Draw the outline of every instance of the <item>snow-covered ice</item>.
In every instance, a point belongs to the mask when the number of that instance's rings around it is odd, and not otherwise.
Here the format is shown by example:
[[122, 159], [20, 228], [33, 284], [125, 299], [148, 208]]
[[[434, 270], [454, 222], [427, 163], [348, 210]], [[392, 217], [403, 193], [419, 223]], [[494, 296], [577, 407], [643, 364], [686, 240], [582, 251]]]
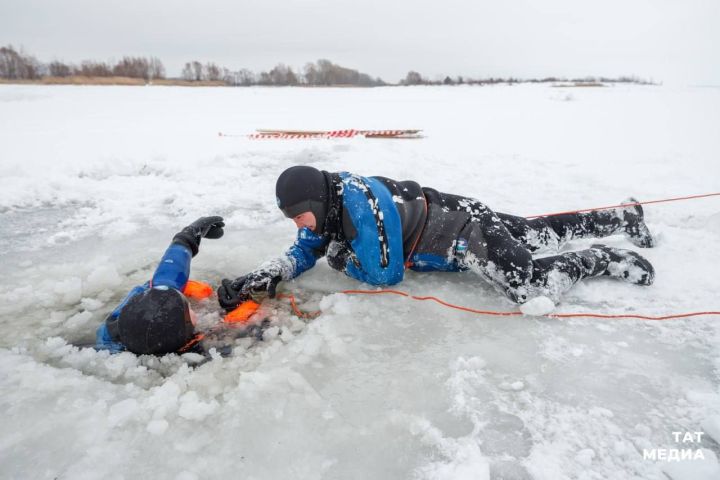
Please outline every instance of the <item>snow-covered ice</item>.
[[[498, 211], [527, 215], [619, 203], [631, 194], [643, 200], [720, 191], [720, 88], [621, 87], [561, 89], [540, 85], [482, 87], [341, 89], [0, 86], [0, 324], [4, 330], [0, 340], [0, 478], [197, 478], [666, 479], [720, 478], [720, 317], [698, 317], [665, 322], [581, 318], [561, 321], [540, 316], [554, 307], [542, 302], [516, 318], [478, 316], [396, 296], [346, 296], [334, 292], [360, 286], [323, 263], [283, 289], [298, 293], [303, 308], [325, 312], [311, 322], [296, 319], [282, 300], [262, 306], [274, 323], [263, 342], [240, 338], [229, 357], [214, 353], [207, 363], [194, 354], [158, 358], [100, 352], [76, 346], [91, 344], [96, 326], [132, 286], [146, 281], [174, 232], [200, 215], [217, 214], [226, 218], [227, 233], [220, 241], [205, 240], [193, 264], [193, 278], [216, 283], [223, 277], [241, 275], [290, 245], [296, 232], [275, 206], [274, 181], [281, 170], [295, 164], [417, 181], [440, 190], [476, 197]], [[642, 252], [656, 265], [656, 284], [647, 288], [604, 279], [582, 283], [567, 294], [552, 313], [578, 312], [667, 314], [719, 309], [720, 198], [646, 206], [646, 218], [659, 246]], [[434, 295], [452, 303], [483, 309], [510, 310], [513, 306], [472, 274], [410, 274], [399, 288], [417, 295]], [[253, 141], [217, 133], [248, 133], [257, 128], [320, 129], [423, 128], [426, 138], [418, 140], [335, 140]], [[691, 448], [704, 452], [705, 460], [674, 462], [644, 459], [643, 450]], [[699, 444], [676, 444], [671, 432], [705, 432]], [[209, 302], [200, 305], [203, 326], [218, 322], [220, 312]], [[610, 237], [607, 244], [634, 249], [623, 237]], [[586, 248], [590, 241], [575, 241], [569, 248]]]
[[555, 303], [550, 298], [543, 296], [538, 296], [528, 301], [519, 307], [523, 314], [531, 316], [542, 316], [551, 313], [555, 307]]

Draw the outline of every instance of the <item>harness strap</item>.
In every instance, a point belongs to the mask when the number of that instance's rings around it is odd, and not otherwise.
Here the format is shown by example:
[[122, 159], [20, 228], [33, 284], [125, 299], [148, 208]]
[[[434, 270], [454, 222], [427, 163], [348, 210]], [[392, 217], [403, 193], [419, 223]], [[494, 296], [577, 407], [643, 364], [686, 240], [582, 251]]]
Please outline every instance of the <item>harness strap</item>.
[[193, 338], [178, 350], [178, 353], [184, 353], [188, 351], [202, 340], [205, 338], [205, 334], [201, 333], [197, 333]]
[[425, 211], [426, 218], [422, 228], [418, 235], [413, 243], [413, 245], [408, 254], [404, 265], [405, 269], [409, 268], [413, 265], [411, 261], [412, 256], [415, 252], [419, 243], [419, 241], [423, 234], [428, 223], [428, 201], [423, 191], [423, 196]]

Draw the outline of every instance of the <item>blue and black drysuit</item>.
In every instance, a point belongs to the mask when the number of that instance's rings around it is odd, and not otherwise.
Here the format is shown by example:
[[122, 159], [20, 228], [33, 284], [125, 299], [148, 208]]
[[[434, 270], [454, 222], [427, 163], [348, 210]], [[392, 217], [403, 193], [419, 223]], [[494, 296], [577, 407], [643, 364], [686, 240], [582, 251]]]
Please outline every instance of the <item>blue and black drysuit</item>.
[[294, 278], [314, 266], [318, 258], [326, 256], [330, 266], [358, 280], [374, 285], [395, 285], [403, 279], [405, 267], [417, 271], [441, 271], [456, 272], [470, 270], [476, 272], [514, 301], [521, 303], [538, 294], [555, 297], [582, 278], [607, 274], [608, 259], [597, 252], [589, 250], [533, 259], [532, 253], [547, 248], [556, 250], [569, 239], [584, 237], [602, 237], [616, 233], [627, 227], [623, 222], [622, 211], [593, 212], [528, 219], [494, 212], [476, 199], [443, 193], [430, 188], [424, 188], [412, 181], [396, 181], [382, 177], [363, 177], [345, 172], [333, 173], [323, 172], [330, 187], [330, 207], [322, 233], [318, 234], [307, 228], [300, 229], [295, 242], [280, 260], [272, 263], [283, 280]]
[[173, 243], [166, 250], [151, 280], [142, 285], [134, 287], [123, 300], [97, 329], [96, 334], [96, 349], [103, 350], [110, 350], [112, 354], [125, 350], [125, 346], [119, 341], [117, 329], [117, 322], [122, 310], [131, 298], [151, 288], [165, 289], [170, 288], [183, 292], [189, 279], [192, 252], [187, 246], [177, 243]]

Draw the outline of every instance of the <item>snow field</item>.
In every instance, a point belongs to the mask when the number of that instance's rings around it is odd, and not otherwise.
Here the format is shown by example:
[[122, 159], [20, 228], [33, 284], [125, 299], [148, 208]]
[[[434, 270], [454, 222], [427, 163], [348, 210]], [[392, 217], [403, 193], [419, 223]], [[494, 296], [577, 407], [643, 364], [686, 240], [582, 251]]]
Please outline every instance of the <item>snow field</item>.
[[[631, 194], [643, 200], [719, 191], [720, 89], [615, 86], [601, 89], [561, 89], [529, 85], [491, 88], [270, 89], [1, 86], [0, 91], [0, 220], [5, 239], [0, 246], [0, 321], [5, 330], [0, 340], [0, 410], [5, 427], [0, 435], [0, 476], [12, 478], [321, 478], [703, 479], [717, 478], [720, 434], [720, 330], [717, 316], [665, 322], [583, 319], [561, 321], [532, 316], [551, 308], [539, 302], [522, 317], [499, 318], [475, 316], [404, 298], [344, 296], [335, 291], [361, 286], [322, 263], [284, 289], [297, 292], [308, 311], [320, 307], [324, 315], [307, 323], [294, 317], [283, 302], [266, 304], [273, 324], [261, 342], [237, 339], [231, 356], [206, 362], [194, 355], [139, 358], [127, 353], [113, 356], [74, 345], [91, 344], [96, 326], [134, 284], [145, 282], [174, 232], [199, 215], [222, 214], [228, 226], [224, 239], [204, 241], [193, 265], [193, 278], [213, 282], [244, 273], [291, 244], [295, 231], [274, 205], [274, 181], [279, 172], [292, 164], [418, 181], [425, 186], [476, 197], [498, 211], [528, 215], [619, 203]], [[656, 284], [646, 289], [604, 279], [582, 283], [568, 293], [554, 311], [661, 314], [720, 309], [716, 254], [720, 249], [720, 209], [717, 198], [648, 206], [645, 214], [659, 246], [641, 252], [656, 265]], [[469, 274], [409, 274], [399, 289], [477, 308], [509, 310], [514, 306]], [[364, 128], [423, 128], [427, 138], [416, 140], [255, 141], [217, 137], [217, 132], [248, 133], [256, 128], [321, 129]], [[673, 441], [672, 431], [703, 431], [704, 461], [663, 462], [643, 459], [643, 449], [688, 448]], [[217, 307], [207, 301], [198, 305], [203, 326], [219, 321]], [[610, 246], [634, 248], [620, 236], [605, 239]], [[567, 248], [582, 249], [597, 241], [576, 241]]]

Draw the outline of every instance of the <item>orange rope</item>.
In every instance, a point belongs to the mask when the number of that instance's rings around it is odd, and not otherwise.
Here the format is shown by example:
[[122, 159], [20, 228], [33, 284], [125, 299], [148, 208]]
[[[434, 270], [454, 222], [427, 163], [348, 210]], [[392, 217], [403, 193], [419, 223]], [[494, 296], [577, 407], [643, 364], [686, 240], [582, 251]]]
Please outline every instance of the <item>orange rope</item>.
[[433, 296], [415, 296], [402, 291], [387, 289], [381, 290], [344, 290], [339, 293], [350, 295], [361, 294], [361, 295], [384, 294], [394, 294], [420, 301], [431, 300], [440, 304], [446, 307], [477, 314], [493, 315], [498, 316], [509, 316], [522, 315], [520, 311], [514, 312], [502, 312], [482, 310], [451, 304]]
[[277, 294], [275, 298], [282, 299], [284, 298], [289, 299], [291, 307], [296, 316], [300, 318], [308, 319], [312, 319], [317, 317], [322, 313], [320, 310], [313, 312], [303, 312], [298, 308], [294, 294]]
[[632, 318], [637, 319], [659, 321], [698, 316], [711, 316], [713, 315], [720, 316], [720, 311], [708, 311], [704, 312], [696, 312], [662, 316], [651, 316], [631, 314], [621, 314], [617, 315], [605, 314], [579, 313], [555, 314], [549, 314], [546, 316], [553, 318], [567, 318], [580, 317], [603, 318]]
[[[397, 295], [420, 301], [430, 300], [446, 307], [462, 311], [481, 315], [504, 316], [520, 316], [524, 314], [520, 311], [503, 311], [481, 310], [453, 304], [445, 301], [434, 296], [416, 296], [403, 291], [388, 289], [381, 290], [345, 290], [338, 292], [347, 295], [369, 295], [388, 294]], [[633, 314], [605, 314], [583, 313], [562, 313], [541, 315], [550, 318], [574, 318], [581, 317], [615, 319], [624, 318], [658, 321], [699, 316], [720, 316], [720, 311], [705, 311], [680, 314], [660, 316], [656, 316]], [[311, 319], [319, 316], [322, 312], [318, 310], [313, 312], [304, 312], [299, 309], [297, 305], [295, 296], [292, 294], [280, 294], [276, 297], [289, 299], [293, 312], [300, 318]]]
[[205, 338], [205, 334], [201, 333], [198, 333], [188, 342], [178, 350], [178, 353], [184, 353], [191, 349], [193, 346], [197, 344]]
[[623, 204], [608, 206], [561, 212], [546, 214], [529, 216], [524, 218], [530, 219], [542, 217], [556, 216], [566, 214], [582, 213], [586, 212], [611, 209], [631, 206], [640, 205], [645, 205], [659, 203], [663, 203], [683, 200], [720, 196], [720, 192], [715, 193], [687, 196], [656, 200]]

